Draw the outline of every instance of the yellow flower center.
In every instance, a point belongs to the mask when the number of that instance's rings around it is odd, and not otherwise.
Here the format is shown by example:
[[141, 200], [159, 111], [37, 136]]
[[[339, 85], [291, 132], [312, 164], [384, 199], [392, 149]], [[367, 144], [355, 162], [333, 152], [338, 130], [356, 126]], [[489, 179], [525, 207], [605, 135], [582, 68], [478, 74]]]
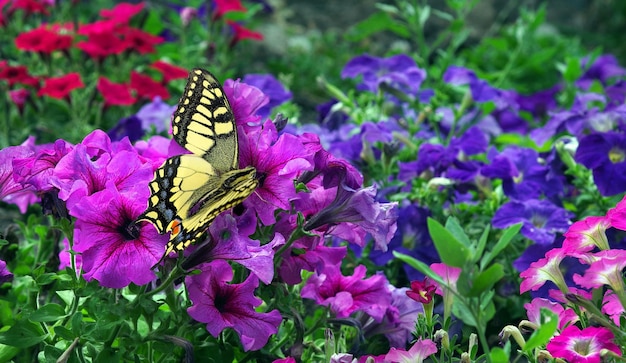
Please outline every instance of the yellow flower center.
[[624, 150], [618, 147], [614, 147], [609, 151], [608, 155], [610, 161], [614, 164], [622, 162], [626, 159], [626, 154]]

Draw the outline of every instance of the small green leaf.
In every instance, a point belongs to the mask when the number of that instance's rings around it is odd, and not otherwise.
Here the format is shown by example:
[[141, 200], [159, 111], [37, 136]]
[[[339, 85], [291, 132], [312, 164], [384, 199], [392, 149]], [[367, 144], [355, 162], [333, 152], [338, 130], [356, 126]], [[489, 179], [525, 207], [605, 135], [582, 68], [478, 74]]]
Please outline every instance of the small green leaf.
[[440, 276], [430, 269], [427, 265], [420, 261], [410, 256], [393, 251], [393, 255], [398, 259], [414, 268], [422, 273], [432, 280], [436, 282], [441, 285], [445, 286], [446, 284]]
[[452, 267], [463, 267], [469, 258], [469, 250], [464, 244], [459, 241], [447, 230], [438, 222], [429, 217], [427, 223], [430, 235], [434, 243], [438, 253], [443, 263]]
[[491, 251], [487, 252], [481, 262], [481, 269], [488, 265], [498, 254], [508, 246], [511, 241], [519, 232], [523, 224], [519, 223], [507, 228], [502, 235]]
[[66, 316], [65, 310], [62, 306], [58, 304], [51, 303], [43, 306], [34, 312], [28, 317], [31, 321], [36, 322], [48, 322], [57, 321]]
[[487, 270], [483, 271], [476, 276], [474, 280], [471, 288], [467, 296], [477, 297], [488, 290], [490, 290], [496, 282], [497, 283], [504, 275], [504, 270], [501, 264], [496, 263], [488, 268]]
[[449, 231], [458, 241], [462, 243], [469, 248], [471, 247], [471, 242], [464, 230], [459, 223], [457, 218], [449, 217], [446, 221], [445, 227], [447, 231]]
[[[490, 350], [490, 359], [492, 363], [506, 363], [510, 362], [509, 356], [511, 352], [506, 352], [503, 348], [497, 347], [495, 347]], [[508, 345], [511, 342], [507, 342]]]
[[[474, 253], [474, 259], [478, 259], [479, 257], [483, 255], [484, 250], [486, 246], [487, 241], [491, 226], [487, 225], [485, 229], [484, 229], [478, 242], [478, 244]], [[473, 261], [476, 262], [478, 261]]]
[[4, 332], [0, 332], [0, 344], [5, 344], [22, 349], [30, 347], [39, 343], [46, 339], [48, 335], [41, 330], [40, 326], [32, 322], [23, 320], [19, 321], [8, 330]]
[[75, 340], [73, 339], [77, 337], [70, 330], [62, 326], [56, 326], [53, 328], [55, 334], [65, 340], [70, 341]]
[[557, 329], [558, 323], [558, 319], [557, 315], [547, 309], [541, 308], [541, 324], [539, 324], [539, 328], [534, 332], [527, 341], [523, 349], [523, 351], [530, 354], [535, 348], [545, 346], [555, 334]]

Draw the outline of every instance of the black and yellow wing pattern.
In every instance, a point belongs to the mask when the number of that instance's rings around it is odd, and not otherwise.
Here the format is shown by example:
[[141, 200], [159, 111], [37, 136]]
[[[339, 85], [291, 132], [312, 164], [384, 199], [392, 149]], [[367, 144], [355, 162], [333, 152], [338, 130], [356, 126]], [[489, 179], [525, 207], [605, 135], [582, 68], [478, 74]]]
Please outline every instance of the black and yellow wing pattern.
[[169, 158], [155, 172], [154, 178], [149, 185], [151, 194], [146, 211], [138, 217], [137, 221], [145, 220], [155, 225], [160, 234], [170, 232], [170, 238], [166, 247], [165, 256], [174, 251], [181, 251], [199, 239], [210, 224], [220, 213], [239, 204], [255, 190], [258, 184], [255, 167], [239, 168], [237, 129], [231, 107], [218, 80], [208, 71], [201, 69], [193, 69], [189, 75], [187, 83], [172, 119], [173, 136], [176, 142], [192, 153]]

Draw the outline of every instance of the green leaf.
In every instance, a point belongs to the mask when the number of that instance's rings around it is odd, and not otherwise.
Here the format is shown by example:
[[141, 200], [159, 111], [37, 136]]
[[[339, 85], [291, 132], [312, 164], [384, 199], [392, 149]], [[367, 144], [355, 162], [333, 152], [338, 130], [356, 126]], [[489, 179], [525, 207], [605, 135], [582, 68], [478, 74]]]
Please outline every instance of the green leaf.
[[469, 259], [470, 254], [468, 248], [458, 240], [438, 222], [432, 218], [428, 218], [427, 224], [430, 235], [434, 243], [442, 262], [449, 266], [462, 268]]
[[19, 348], [12, 346], [1, 344], [0, 345], [0, 362], [4, 363], [5, 362], [9, 362], [20, 350]]
[[485, 229], [484, 229], [478, 242], [478, 244], [474, 253], [474, 259], [476, 259], [483, 255], [484, 249], [485, 249], [491, 227], [490, 225], [487, 225]]
[[43, 332], [38, 324], [25, 320], [19, 321], [8, 330], [4, 332], [0, 332], [0, 344], [5, 344], [22, 349], [30, 347], [39, 343], [46, 339], [48, 335]]
[[369, 17], [353, 26], [348, 35], [348, 39], [352, 41], [360, 41], [369, 37], [374, 34], [389, 30], [403, 37], [408, 37], [409, 33], [407, 29], [396, 22], [388, 13], [381, 12], [377, 12]]
[[445, 229], [448, 231], [460, 242], [469, 248], [473, 245], [472, 244], [469, 238], [459, 223], [457, 218], [450, 217], [446, 220]]
[[481, 262], [481, 271], [486, 266], [503, 250], [508, 246], [511, 241], [519, 232], [521, 230], [522, 224], [518, 223], [507, 228], [502, 235], [491, 251], [487, 252], [484, 256]]
[[65, 340], [70, 341], [74, 340], [75, 337], [76, 339], [76, 335], [74, 334], [68, 329], [62, 326], [56, 326], [53, 328], [55, 334]]
[[58, 304], [51, 303], [43, 306], [34, 312], [28, 317], [31, 321], [36, 322], [48, 322], [57, 321], [66, 316], [65, 310], [62, 306]]
[[430, 269], [427, 265], [420, 261], [410, 256], [393, 251], [393, 255], [398, 259], [414, 268], [422, 273], [432, 280], [436, 282], [441, 285], [445, 286], [447, 285], [440, 276]]
[[583, 72], [581, 66], [580, 59], [576, 57], [567, 57], [565, 65], [559, 67], [562, 73], [563, 73], [563, 77], [568, 83], [572, 83], [578, 79], [579, 79]]
[[[508, 352], [503, 349], [504, 348], [497, 347], [495, 347], [490, 350], [490, 359], [492, 363], [506, 363], [510, 362], [509, 355], [510, 357], [510, 351]], [[511, 342], [507, 342], [508, 345]]]
[[496, 282], [497, 283], [504, 275], [504, 270], [501, 264], [496, 263], [488, 268], [487, 270], [483, 271], [476, 276], [474, 280], [471, 288], [467, 296], [477, 297], [488, 290], [490, 290]]
[[551, 311], [547, 309], [541, 308], [541, 324], [539, 324], [539, 328], [534, 332], [527, 341], [523, 349], [523, 351], [530, 354], [534, 349], [538, 347], [542, 347], [546, 345], [554, 335], [557, 329], [558, 323], [558, 318], [556, 314]]

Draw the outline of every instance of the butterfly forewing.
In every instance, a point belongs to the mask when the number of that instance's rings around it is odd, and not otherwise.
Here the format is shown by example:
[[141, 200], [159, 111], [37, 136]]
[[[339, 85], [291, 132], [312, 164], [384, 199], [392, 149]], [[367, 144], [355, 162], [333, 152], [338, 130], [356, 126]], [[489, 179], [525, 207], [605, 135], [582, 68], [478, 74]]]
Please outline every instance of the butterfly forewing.
[[166, 248], [166, 255], [173, 251], [181, 251], [199, 239], [210, 224], [220, 213], [239, 204], [253, 192], [257, 186], [256, 170], [252, 167], [238, 169], [238, 153], [237, 130], [230, 105], [218, 81], [207, 70], [195, 69], [189, 75], [188, 82], [172, 120], [172, 126], [174, 139], [193, 154], [170, 157], [155, 172], [154, 178], [149, 185], [151, 193], [147, 209], [137, 220], [146, 220], [154, 224], [160, 234], [170, 232], [170, 238]]
[[236, 125], [231, 107], [218, 80], [208, 71], [200, 69], [195, 69], [190, 72], [187, 84], [179, 102], [179, 105], [173, 116], [172, 124], [174, 139], [183, 147], [195, 154], [204, 158], [212, 164], [215, 169], [221, 172], [238, 168], [238, 145]]

